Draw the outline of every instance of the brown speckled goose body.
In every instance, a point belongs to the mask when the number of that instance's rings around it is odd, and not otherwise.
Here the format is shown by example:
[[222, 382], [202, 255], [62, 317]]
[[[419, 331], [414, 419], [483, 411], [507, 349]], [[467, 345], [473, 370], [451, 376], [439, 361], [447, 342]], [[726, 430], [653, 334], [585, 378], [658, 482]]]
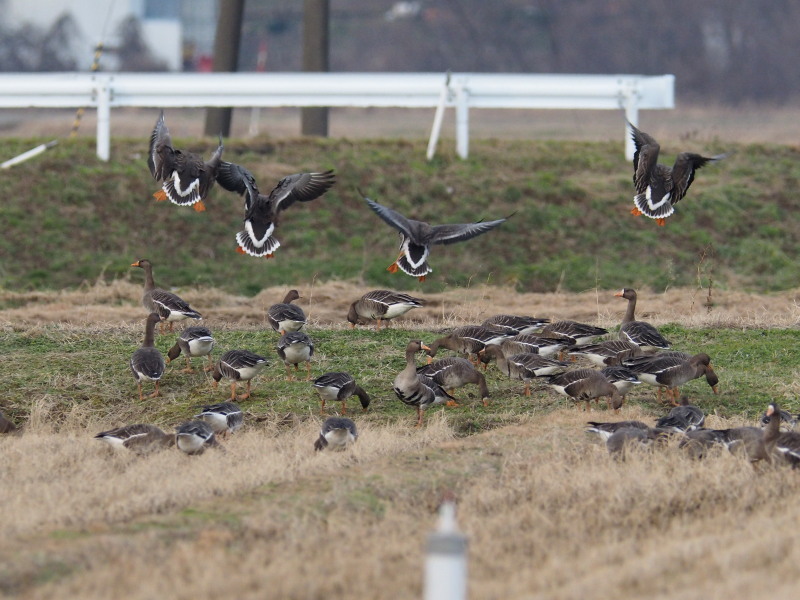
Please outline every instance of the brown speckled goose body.
[[230, 380], [231, 400], [237, 399], [236, 392], [236, 381], [246, 381], [246, 393], [238, 398], [245, 399], [251, 395], [251, 381], [267, 365], [267, 359], [247, 350], [237, 349], [225, 352], [219, 359], [212, 373], [215, 388], [223, 377]]
[[625, 288], [614, 295], [618, 297], [622, 297], [628, 301], [626, 312], [623, 318], [619, 332], [619, 339], [637, 345], [645, 352], [656, 352], [660, 350], [666, 350], [670, 348], [670, 342], [664, 338], [656, 328], [648, 322], [635, 320], [635, 313], [637, 294], [635, 290], [629, 288]]
[[347, 320], [351, 323], [351, 327], [368, 320], [376, 320], [376, 330], [380, 330], [381, 323], [402, 315], [415, 308], [423, 306], [422, 300], [403, 293], [386, 290], [374, 290], [364, 294], [360, 299], [352, 303], [348, 311]]
[[301, 297], [297, 290], [293, 289], [288, 291], [282, 302], [270, 306], [267, 313], [267, 317], [271, 327], [282, 335], [288, 332], [300, 331], [306, 324], [306, 316], [302, 308], [291, 303]]
[[319, 394], [322, 401], [321, 410], [324, 411], [326, 402], [333, 401], [338, 401], [342, 403], [341, 413], [346, 415], [346, 400], [355, 395], [359, 399], [365, 413], [369, 406], [371, 399], [365, 390], [358, 385], [352, 375], [346, 372], [330, 372], [324, 374], [313, 381], [313, 385]]
[[161, 320], [157, 313], [151, 313], [146, 320], [144, 341], [140, 348], [135, 351], [130, 358], [129, 365], [137, 384], [139, 400], [143, 401], [142, 385], [143, 381], [153, 381], [155, 385], [155, 391], [147, 397], [151, 398], [159, 395], [159, 381], [165, 371], [165, 361], [162, 354], [154, 345], [154, 336], [155, 324]]
[[417, 407], [417, 426], [421, 426], [423, 421], [423, 411], [430, 406], [456, 400], [451, 396], [437, 383], [429, 377], [417, 374], [415, 357], [417, 352], [429, 349], [420, 340], [412, 340], [407, 345], [405, 354], [406, 360], [406, 366], [394, 379], [393, 388], [398, 398], [407, 405]]
[[489, 392], [484, 375], [478, 371], [470, 361], [459, 357], [447, 357], [417, 368], [417, 374], [426, 375], [447, 390], [448, 394], [453, 395], [454, 389], [469, 384], [474, 384], [478, 386], [483, 405], [488, 406]]
[[173, 331], [173, 322], [189, 318], [200, 320], [202, 316], [198, 312], [191, 308], [189, 304], [177, 295], [157, 287], [154, 282], [152, 263], [147, 259], [141, 259], [130, 265], [143, 269], [145, 276], [145, 281], [142, 299], [142, 304], [149, 313], [157, 312], [162, 321], [168, 322], [170, 331]]

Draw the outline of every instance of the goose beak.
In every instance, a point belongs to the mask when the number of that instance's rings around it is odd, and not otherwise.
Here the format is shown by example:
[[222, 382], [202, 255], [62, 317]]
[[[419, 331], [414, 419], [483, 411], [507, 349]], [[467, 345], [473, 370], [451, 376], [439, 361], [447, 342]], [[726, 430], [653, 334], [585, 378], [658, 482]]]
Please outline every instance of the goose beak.
[[615, 297], [622, 297], [623, 295], [623, 291], [619, 291], [614, 294]]
[[140, 266], [140, 262], [138, 261], [133, 263], [129, 266], [134, 267], [138, 267]]
[[717, 385], [713, 385], [712, 388], [713, 392], [715, 395], [718, 394], [718, 387]]

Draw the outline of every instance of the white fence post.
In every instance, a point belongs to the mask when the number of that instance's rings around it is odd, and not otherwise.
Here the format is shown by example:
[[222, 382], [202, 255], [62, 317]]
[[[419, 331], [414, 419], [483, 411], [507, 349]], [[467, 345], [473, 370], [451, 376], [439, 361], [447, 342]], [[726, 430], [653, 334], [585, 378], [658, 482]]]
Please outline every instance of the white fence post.
[[96, 142], [97, 146], [96, 152], [99, 159], [107, 162], [110, 158], [110, 120], [111, 98], [111, 80], [105, 77], [99, 80], [95, 79], [95, 89], [97, 108], [97, 138]]
[[456, 116], [456, 151], [458, 156], [463, 159], [468, 158], [469, 146], [469, 91], [467, 88], [465, 79], [460, 79], [456, 86], [455, 110]]
[[445, 501], [440, 505], [437, 530], [428, 536], [424, 589], [424, 600], [465, 600], [467, 596], [467, 537], [458, 530], [455, 518], [455, 504], [451, 501]]
[[431, 160], [434, 156], [440, 133], [444, 114], [450, 95], [450, 83], [451, 75], [448, 71], [444, 85], [441, 92], [435, 113], [426, 154], [427, 160]]

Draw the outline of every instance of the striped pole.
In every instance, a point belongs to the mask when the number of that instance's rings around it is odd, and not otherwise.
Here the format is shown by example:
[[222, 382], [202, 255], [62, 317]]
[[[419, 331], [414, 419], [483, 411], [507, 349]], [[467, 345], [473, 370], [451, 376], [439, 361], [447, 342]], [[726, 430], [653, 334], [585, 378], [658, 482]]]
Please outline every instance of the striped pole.
[[[97, 43], [92, 64], [91, 63], [90, 72], [95, 73], [99, 68], [99, 64], [104, 48], [103, 41]], [[69, 137], [72, 138], [76, 137], [82, 118], [85, 112], [85, 106], [77, 109]]]

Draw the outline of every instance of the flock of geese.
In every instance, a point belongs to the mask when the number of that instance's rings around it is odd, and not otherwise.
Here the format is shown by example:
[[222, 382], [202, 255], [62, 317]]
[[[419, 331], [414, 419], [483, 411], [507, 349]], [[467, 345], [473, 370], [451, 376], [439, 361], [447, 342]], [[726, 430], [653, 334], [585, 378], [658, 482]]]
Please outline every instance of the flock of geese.
[[[458, 406], [455, 389], [475, 384], [485, 406], [490, 396], [484, 373], [492, 361], [503, 375], [523, 382], [526, 396], [533, 381], [542, 381], [554, 391], [588, 407], [606, 397], [609, 409], [618, 411], [631, 387], [643, 383], [656, 386], [676, 407], [653, 428], [641, 422], [589, 423], [589, 430], [606, 438], [609, 451], [616, 455], [633, 442], [648, 445], [680, 432], [696, 456], [715, 443], [743, 449], [757, 461], [777, 454], [800, 464], [800, 433], [780, 432], [780, 409], [774, 404], [767, 409], [765, 429], [703, 430], [704, 416], [684, 399], [679, 402], [681, 385], [703, 376], [716, 394], [719, 381], [707, 354], [677, 352], [653, 325], [635, 318], [637, 292], [626, 288], [615, 294], [628, 302], [617, 338], [597, 341], [609, 333], [606, 329], [570, 320], [557, 321], [520, 315], [496, 315], [477, 325], [458, 327], [428, 344], [410, 339], [405, 350], [406, 366], [394, 378], [392, 388], [400, 401], [417, 410], [416, 426], [422, 425], [425, 408], [438, 405]], [[131, 265], [144, 271], [143, 305], [148, 313], [143, 344], [131, 355], [130, 364], [141, 401], [144, 397], [143, 384], [153, 382], [154, 390], [148, 397], [158, 397], [166, 363], [185, 356], [187, 373], [192, 371], [191, 358], [205, 357], [215, 387], [224, 377], [230, 384], [230, 400], [206, 406], [170, 434], [153, 425], [137, 424], [99, 433], [97, 439], [141, 453], [174, 446], [188, 454], [198, 454], [210, 447], [222, 447], [217, 438], [226, 438], [242, 426], [245, 415], [235, 401], [250, 397], [252, 381], [267, 364], [267, 358], [245, 349], [230, 349], [213, 362], [214, 337], [207, 327], [191, 326], [182, 330], [165, 358], [154, 345], [156, 325], [171, 332], [175, 322], [202, 316], [177, 295], [155, 286], [152, 262], [142, 258]], [[335, 184], [334, 171], [292, 174], [280, 180], [267, 196], [261, 193], [253, 174], [242, 166], [222, 160], [223, 140], [207, 162], [201, 156], [174, 148], [162, 111], [151, 134], [148, 163], [152, 176], [162, 185], [154, 198], [204, 211], [204, 200], [214, 184], [244, 197], [244, 228], [235, 235], [238, 253], [270, 259], [281, 244], [274, 236], [282, 211], [296, 202], [309, 202], [321, 196]], [[636, 149], [634, 158], [635, 214], [643, 214], [663, 225], [692, 183], [696, 169], [726, 156], [705, 157], [692, 153], [680, 153], [671, 168], [658, 163], [659, 146], [653, 138], [629, 123]], [[432, 270], [428, 262], [431, 245], [466, 241], [500, 226], [507, 218], [463, 224], [433, 225], [407, 217], [362, 195], [369, 209], [400, 234], [400, 254], [387, 270], [401, 271], [422, 281]], [[328, 402], [341, 402], [340, 415], [326, 419], [314, 444], [316, 450], [345, 448], [358, 438], [356, 424], [345, 416], [347, 399], [356, 396], [365, 412], [371, 403], [370, 395], [346, 372], [327, 372], [312, 381], [324, 408]], [[304, 362], [307, 381], [311, 381], [312, 339], [305, 331], [306, 315], [293, 301], [300, 297], [296, 290], [290, 290], [282, 302], [269, 307], [266, 318], [280, 337], [276, 349], [291, 379]], [[374, 290], [352, 302], [346, 317], [352, 327], [374, 321], [376, 327], [423, 305], [423, 300], [390, 290]], [[0, 432], [12, 431], [15, 426], [0, 415]], [[441, 348], [458, 354], [433, 360]], [[428, 364], [417, 366], [417, 354], [425, 352]], [[245, 385], [244, 393], [236, 395], [239, 382]]]

